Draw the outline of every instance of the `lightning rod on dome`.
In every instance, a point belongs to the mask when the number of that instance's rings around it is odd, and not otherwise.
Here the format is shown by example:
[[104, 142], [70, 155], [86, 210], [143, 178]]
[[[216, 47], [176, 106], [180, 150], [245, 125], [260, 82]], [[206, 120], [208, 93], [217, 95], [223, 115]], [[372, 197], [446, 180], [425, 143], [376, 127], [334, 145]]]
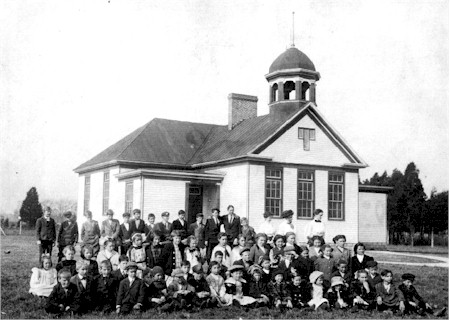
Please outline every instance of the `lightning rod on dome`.
[[292, 12], [292, 42], [291, 47], [295, 47], [294, 38], [294, 18], [295, 12]]

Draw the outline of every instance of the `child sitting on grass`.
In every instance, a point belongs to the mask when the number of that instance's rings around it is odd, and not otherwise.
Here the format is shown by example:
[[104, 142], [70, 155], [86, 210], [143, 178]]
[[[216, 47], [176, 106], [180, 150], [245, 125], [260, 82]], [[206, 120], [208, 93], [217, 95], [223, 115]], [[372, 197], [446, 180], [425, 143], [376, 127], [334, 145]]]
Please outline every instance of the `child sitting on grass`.
[[56, 265], [56, 269], [58, 272], [63, 269], [69, 270], [71, 272], [72, 276], [77, 274], [76, 273], [76, 262], [74, 259], [75, 254], [75, 250], [74, 246], [70, 245], [69, 245], [63, 248], [64, 259], [61, 261]]
[[111, 275], [120, 281], [121, 281], [127, 277], [126, 267], [129, 261], [129, 257], [124, 254], [123, 254], [119, 256], [119, 265], [117, 270], [111, 272]]
[[161, 266], [154, 266], [151, 272], [153, 276], [153, 280], [146, 289], [147, 305], [148, 308], [155, 308], [162, 312], [167, 312], [172, 309], [173, 305], [170, 304], [167, 299], [167, 288], [166, 283], [164, 279], [164, 272]]
[[350, 288], [353, 299], [353, 305], [352, 312], [355, 312], [359, 310], [374, 310], [376, 303], [376, 293], [375, 288], [372, 287], [368, 281], [368, 275], [367, 271], [363, 270], [356, 271], [357, 280], [352, 283]]
[[133, 311], [140, 312], [143, 305], [145, 297], [145, 289], [144, 282], [140, 279], [136, 277], [136, 273], [138, 269], [137, 263], [133, 262], [128, 262], [126, 269], [128, 275], [125, 279], [120, 282], [119, 289], [116, 301], [116, 312], [122, 314], [128, 314]]
[[53, 289], [47, 300], [45, 307], [45, 311], [51, 315], [51, 318], [56, 318], [65, 315], [71, 316], [74, 313], [78, 313], [80, 306], [79, 298], [79, 294], [75, 285], [70, 282], [71, 274], [69, 270], [63, 269], [58, 272], [58, 283]]
[[192, 273], [192, 267], [198, 264], [203, 264], [203, 260], [201, 256], [200, 248], [198, 248], [198, 242], [196, 237], [191, 235], [187, 238], [187, 242], [188, 246], [185, 250], [185, 254], [186, 262], [187, 260], [190, 264], [190, 271], [188, 272]]
[[167, 289], [168, 297], [174, 301], [175, 301], [175, 309], [185, 309], [189, 310], [192, 306], [193, 300], [195, 296], [194, 289], [187, 281], [184, 277], [184, 272], [180, 269], [174, 269], [172, 272], [172, 278], [173, 276], [172, 282]]
[[210, 288], [211, 298], [216, 301], [219, 306], [223, 306], [227, 303], [222, 299], [225, 294], [225, 289], [224, 280], [220, 273], [220, 264], [216, 261], [211, 261], [209, 267], [210, 273], [206, 279]]
[[195, 297], [193, 301], [195, 306], [199, 307], [201, 309], [211, 307], [215, 305], [211, 299], [210, 290], [208, 283], [204, 277], [202, 265], [197, 263], [192, 269], [193, 277], [188, 280], [189, 284], [194, 288]]
[[231, 253], [232, 251], [230, 247], [227, 243], [228, 242], [227, 235], [226, 233], [221, 232], [218, 234], [218, 238], [219, 244], [214, 247], [211, 257], [215, 259], [215, 254], [220, 251], [223, 255], [223, 259], [221, 263], [227, 267], [227, 268], [231, 266], [232, 265], [231, 258]]
[[303, 279], [301, 275], [297, 275], [292, 279], [292, 283], [289, 286], [292, 298], [292, 303], [294, 308], [302, 309], [303, 308], [309, 308], [308, 303], [311, 299], [311, 285], [307, 281]]
[[83, 261], [78, 261], [76, 264], [76, 268], [78, 273], [74, 276], [72, 276], [71, 281], [77, 288], [79, 294], [80, 306], [79, 313], [85, 313], [89, 312], [95, 308], [94, 303], [93, 303], [95, 287], [93, 280], [93, 278], [87, 275], [88, 269], [88, 264]]
[[214, 255], [214, 261], [218, 262], [219, 264], [219, 273], [225, 281], [229, 277], [230, 275], [230, 274], [227, 266], [223, 264], [223, 259], [224, 255], [223, 255], [222, 251], [216, 251]]
[[99, 269], [97, 261], [92, 259], [93, 255], [93, 247], [87, 244], [82, 246], [80, 255], [82, 260], [88, 265], [87, 275], [93, 278], [97, 277], [99, 274]]
[[328, 300], [324, 297], [324, 293], [325, 291], [323, 283], [324, 283], [323, 274], [322, 272], [318, 271], [314, 271], [309, 277], [312, 288], [311, 297], [313, 298], [307, 303], [310, 307], [316, 309], [314, 310], [323, 309], [328, 310], [329, 308]]
[[330, 307], [340, 309], [344, 309], [348, 308], [351, 303], [351, 298], [350, 300], [349, 292], [344, 284], [343, 278], [339, 276], [336, 276], [331, 279], [331, 286], [326, 295], [329, 302]]
[[111, 272], [112, 268], [109, 260], [105, 260], [100, 263], [100, 274], [95, 281], [95, 299], [97, 303], [97, 310], [107, 313], [114, 312], [115, 308], [116, 299], [119, 286], [121, 280], [113, 276]]
[[112, 266], [113, 271], [118, 269], [119, 261], [119, 253], [114, 250], [115, 242], [113, 239], [107, 239], [104, 244], [104, 249], [99, 252], [97, 258], [97, 263], [99, 264], [105, 260], [109, 260]]
[[56, 269], [52, 267], [52, 262], [51, 257], [47, 254], [42, 254], [42, 268], [32, 268], [32, 275], [30, 281], [30, 288], [29, 293], [37, 296], [48, 297], [57, 283], [57, 273]]
[[269, 283], [262, 281], [262, 271], [260, 267], [253, 265], [249, 270], [250, 279], [248, 283], [249, 290], [248, 295], [256, 300], [255, 307], [268, 306], [270, 302], [270, 297], [271, 293]]
[[368, 261], [366, 265], [366, 270], [368, 273], [367, 277], [369, 278], [367, 280], [370, 284], [374, 289], [377, 284], [382, 282], [382, 279], [380, 275], [377, 271], [378, 271], [378, 263], [375, 261]]
[[395, 312], [399, 311], [402, 315], [405, 310], [405, 300], [403, 294], [393, 283], [393, 275], [392, 271], [386, 269], [381, 272], [381, 276], [383, 280], [383, 282], [377, 284], [375, 288], [377, 293], [377, 311], [390, 311]]
[[273, 239], [273, 243], [275, 246], [270, 250], [269, 255], [272, 267], [277, 267], [281, 260], [281, 259], [284, 255], [285, 240], [284, 236], [280, 235], [277, 234]]
[[353, 276], [352, 276], [351, 272], [348, 271], [348, 262], [342, 258], [338, 260], [336, 264], [337, 270], [335, 271], [331, 274], [331, 278], [338, 276], [343, 278], [344, 285], [345, 285], [348, 290], [353, 280]]
[[287, 283], [284, 280], [284, 270], [278, 269], [273, 272], [273, 281], [271, 284], [273, 302], [276, 308], [282, 311], [286, 308], [290, 309], [293, 308], [291, 293]]

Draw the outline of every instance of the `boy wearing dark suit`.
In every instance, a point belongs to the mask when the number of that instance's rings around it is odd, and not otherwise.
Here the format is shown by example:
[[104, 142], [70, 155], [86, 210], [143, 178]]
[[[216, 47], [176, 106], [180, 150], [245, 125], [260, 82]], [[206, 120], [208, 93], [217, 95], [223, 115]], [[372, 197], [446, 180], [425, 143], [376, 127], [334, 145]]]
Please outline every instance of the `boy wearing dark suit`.
[[107, 219], [102, 222], [100, 231], [103, 238], [107, 237], [113, 240], [115, 245], [114, 249], [117, 250], [118, 246], [119, 237], [120, 229], [120, 224], [118, 220], [113, 218], [114, 213], [113, 210], [109, 209], [106, 211]]
[[146, 238], [145, 243], [151, 243], [152, 240], [155, 233], [155, 216], [153, 213], [149, 213], [148, 215], [147, 234]]
[[119, 279], [114, 276], [111, 272], [112, 266], [108, 259], [100, 263], [100, 275], [95, 279], [96, 292], [95, 294], [97, 310], [107, 313], [111, 312], [115, 310], [115, 306], [117, 294], [119, 286], [121, 280], [125, 279], [127, 276], [126, 274], [123, 279]]
[[367, 266], [366, 270], [368, 273], [368, 280], [367, 280], [372, 287], [375, 288], [375, 286], [383, 281], [380, 274], [376, 271], [378, 271], [378, 263], [375, 261], [369, 261], [368, 263], [367, 261]]
[[134, 219], [132, 220], [131, 221], [131, 226], [132, 234], [135, 233], [141, 233], [147, 234], [148, 232], [147, 226], [146, 226], [144, 221], [141, 218], [141, 210], [139, 209], [134, 209], [133, 212]]
[[172, 230], [179, 230], [181, 234], [180, 234], [183, 241], [187, 238], [188, 234], [188, 224], [186, 221], [186, 214], [184, 210], [179, 210], [178, 215], [179, 218], [172, 223]]
[[51, 207], [45, 207], [43, 217], [39, 218], [36, 222], [36, 233], [37, 243], [39, 246], [39, 262], [41, 265], [42, 255], [44, 253], [48, 253], [51, 257], [52, 247], [55, 242], [56, 238], [56, 228], [55, 221], [50, 217], [51, 213]]
[[388, 310], [396, 311], [399, 310], [402, 314], [405, 309], [404, 296], [402, 292], [392, 283], [393, 275], [392, 271], [388, 270], [382, 270], [381, 275], [383, 282], [377, 284], [375, 288], [377, 295], [377, 310], [381, 311]]
[[234, 206], [230, 205], [227, 207], [228, 213], [228, 214], [222, 217], [221, 220], [228, 238], [228, 243], [230, 246], [237, 245], [238, 243], [238, 235], [241, 234], [241, 224], [239, 216], [237, 216], [234, 212]]
[[136, 273], [138, 268], [137, 264], [134, 262], [129, 262], [126, 268], [128, 275], [125, 279], [120, 282], [119, 289], [116, 301], [116, 313], [127, 314], [133, 311], [140, 311], [142, 307], [144, 302], [145, 292], [145, 288], [144, 281], [136, 277]]
[[[119, 268], [111, 273], [112, 276], [120, 281], [121, 281], [127, 277], [126, 267], [129, 261], [129, 259], [127, 255], [123, 254], [119, 257]], [[109, 261], [110, 260], [106, 261], [109, 262]]]
[[56, 239], [58, 243], [58, 250], [59, 248], [58, 257], [58, 262], [60, 262], [63, 257], [63, 250], [65, 246], [70, 245], [75, 245], [78, 239], [78, 226], [76, 222], [73, 222], [72, 211], [66, 211], [63, 215], [66, 219], [59, 227]]
[[125, 212], [127, 213], [123, 213], [123, 222], [120, 226], [119, 238], [121, 242], [121, 254], [127, 254], [127, 252], [131, 245], [131, 238], [133, 231], [132, 226], [130, 222], [130, 213]]
[[203, 223], [203, 217], [204, 217], [202, 213], [197, 213], [196, 218], [196, 222], [191, 224], [188, 229], [188, 234], [194, 236], [197, 240], [197, 245], [202, 251], [205, 247], [205, 226]]
[[207, 248], [206, 255], [208, 262], [210, 261], [212, 252], [212, 251], [216, 245], [217, 246], [219, 242], [218, 239], [218, 235], [220, 232], [220, 228], [221, 222], [219, 218], [219, 215], [220, 211], [217, 207], [212, 209], [212, 214], [210, 219], [207, 219], [205, 226], [205, 244]]
[[340, 258], [336, 265], [337, 269], [337, 270], [332, 273], [331, 277], [339, 276], [343, 278], [345, 287], [349, 288], [353, 280], [353, 276], [351, 272], [349, 272], [347, 268], [348, 266], [348, 262], [344, 259]]
[[73, 276], [70, 281], [76, 286], [79, 296], [80, 309], [79, 310], [80, 313], [85, 313], [93, 310], [94, 306], [93, 302], [95, 286], [92, 278], [87, 275], [88, 268], [88, 264], [83, 261], [79, 261], [76, 263], [76, 267], [78, 274]]
[[45, 311], [50, 314], [54, 317], [58, 317], [67, 314], [78, 313], [80, 307], [79, 300], [79, 295], [76, 286], [70, 282], [71, 275], [70, 271], [62, 270], [58, 274], [58, 283], [53, 289], [47, 300], [45, 307]]
[[184, 255], [184, 250], [185, 248], [181, 241], [180, 231], [174, 231], [171, 233], [172, 239], [172, 243], [166, 244], [164, 246], [161, 254], [162, 262], [164, 262], [164, 266], [163, 266], [165, 274], [170, 276], [175, 268], [181, 268], [181, 263], [185, 260]]
[[160, 236], [160, 241], [162, 244], [166, 244], [171, 243], [172, 240], [170, 235], [173, 230], [172, 225], [172, 224], [168, 222], [170, 216], [169, 212], [164, 212], [161, 214], [162, 222], [156, 223], [154, 229], [155, 234], [157, 232]]

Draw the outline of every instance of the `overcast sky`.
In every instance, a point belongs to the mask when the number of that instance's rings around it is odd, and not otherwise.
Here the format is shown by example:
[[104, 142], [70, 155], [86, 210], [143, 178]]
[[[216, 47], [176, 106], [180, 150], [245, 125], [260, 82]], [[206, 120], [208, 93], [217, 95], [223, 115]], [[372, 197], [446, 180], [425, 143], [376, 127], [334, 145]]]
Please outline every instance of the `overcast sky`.
[[366, 1], [240, 1], [116, 1], [29, 1], [5, 0], [0, 3], [1, 113], [0, 187], [1, 193], [0, 211], [13, 211], [24, 198], [30, 187], [36, 186], [41, 198], [77, 198], [77, 176], [73, 169], [155, 117], [218, 124], [227, 124], [228, 94], [232, 92], [258, 96], [258, 115], [268, 113], [268, 85], [264, 77], [270, 65], [291, 43], [292, 14], [295, 10], [295, 45], [311, 59], [322, 77], [317, 84], [317, 104], [322, 113], [370, 167], [361, 171], [361, 179], [396, 168], [403, 171], [412, 160], [418, 166], [426, 194], [434, 186], [440, 191], [449, 189], [449, 54], [448, 1]]

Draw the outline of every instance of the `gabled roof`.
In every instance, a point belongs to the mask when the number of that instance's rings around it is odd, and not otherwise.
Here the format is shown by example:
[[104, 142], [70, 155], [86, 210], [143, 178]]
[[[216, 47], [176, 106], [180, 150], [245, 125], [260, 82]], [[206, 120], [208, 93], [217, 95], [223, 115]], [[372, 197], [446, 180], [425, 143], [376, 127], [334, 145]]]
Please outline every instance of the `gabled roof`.
[[328, 129], [330, 138], [339, 143], [342, 151], [346, 153], [352, 163], [367, 166], [351, 149], [342, 138], [323, 118], [312, 104], [303, 102], [300, 106], [299, 111], [292, 114], [288, 114], [283, 117], [274, 117], [270, 114], [249, 119], [242, 121], [230, 131], [227, 125], [218, 125], [186, 122], [156, 118], [108, 148], [90, 160], [77, 167], [75, 171], [80, 173], [99, 167], [121, 163], [135, 163], [142, 166], [149, 165], [158, 165], [186, 169], [207, 163], [222, 161], [247, 156], [257, 155], [275, 139], [296, 123], [307, 112], [317, 116], [318, 121]]

